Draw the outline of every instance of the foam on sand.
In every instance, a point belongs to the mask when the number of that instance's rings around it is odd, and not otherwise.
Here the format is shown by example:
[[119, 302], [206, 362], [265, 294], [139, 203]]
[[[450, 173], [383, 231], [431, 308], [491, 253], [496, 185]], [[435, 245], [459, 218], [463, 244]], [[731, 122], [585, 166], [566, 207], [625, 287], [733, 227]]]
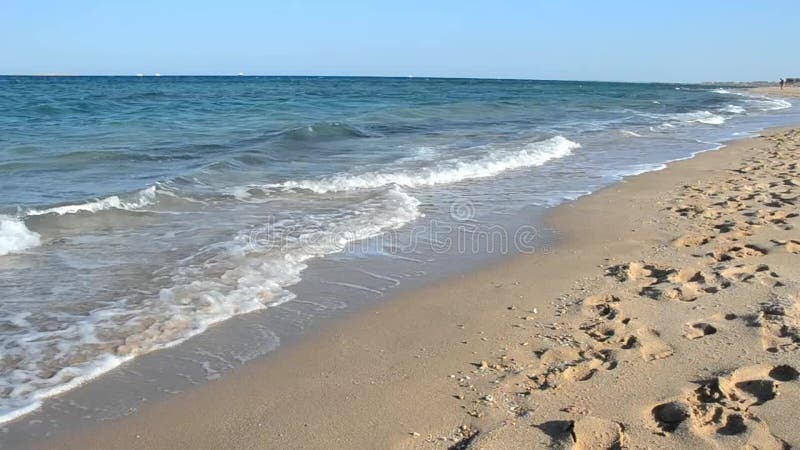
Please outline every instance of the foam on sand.
[[20, 252], [30, 248], [36, 247], [41, 244], [40, 235], [28, 229], [25, 224], [21, 219], [0, 215], [0, 256], [12, 253]]
[[751, 99], [745, 101], [756, 105], [756, 107], [762, 111], [771, 111], [785, 109], [789, 108], [793, 105], [791, 102], [781, 99], [777, 99], [769, 97], [763, 96], [747, 96]]
[[[154, 296], [123, 296], [90, 311], [57, 310], [34, 316], [27, 312], [0, 318], [0, 326], [4, 326], [0, 341], [3, 357], [0, 362], [0, 423], [17, 418], [38, 408], [42, 400], [69, 390], [139, 355], [176, 345], [204, 331], [211, 325], [238, 315], [273, 306], [291, 300], [295, 295], [286, 289], [299, 281], [308, 260], [344, 250], [350, 243], [373, 237], [406, 224], [420, 216], [419, 201], [394, 186], [373, 194], [349, 209], [332, 213], [302, 214], [280, 223], [269, 223], [261, 228], [244, 230], [231, 241], [200, 250], [197, 263], [189, 267], [179, 268], [167, 274], [174, 283]], [[27, 230], [19, 220], [4, 219], [1, 237], [24, 235]], [[199, 279], [185, 276], [185, 272], [210, 274]], [[16, 243], [14, 249], [39, 242]], [[66, 325], [54, 328], [50, 325], [57, 320]], [[223, 272], [215, 271], [222, 266], [226, 267]]]

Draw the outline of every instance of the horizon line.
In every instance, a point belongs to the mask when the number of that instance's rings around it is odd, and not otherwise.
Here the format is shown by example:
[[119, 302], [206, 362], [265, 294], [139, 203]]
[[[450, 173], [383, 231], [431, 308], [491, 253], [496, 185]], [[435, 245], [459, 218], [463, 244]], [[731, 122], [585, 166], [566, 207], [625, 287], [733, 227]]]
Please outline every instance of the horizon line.
[[415, 75], [402, 76], [398, 75], [288, 75], [246, 74], [242, 73], [234, 74], [162, 74], [158, 73], [150, 74], [139, 73], [133, 74], [89, 74], [36, 73], [32, 74], [0, 74], [0, 77], [39, 77], [44, 78], [49, 77], [56, 78], [61, 77], [65, 78], [94, 77], [145, 78], [209, 77], [264, 78], [375, 78], [398, 79], [431, 79], [454, 80], [479, 80], [512, 81], [566, 82], [609, 83], [650, 84], [739, 84], [756, 83], [771, 83], [771, 80], [723, 80], [691, 81], [623, 81], [619, 80], [555, 79], [510, 77], [431, 76]]

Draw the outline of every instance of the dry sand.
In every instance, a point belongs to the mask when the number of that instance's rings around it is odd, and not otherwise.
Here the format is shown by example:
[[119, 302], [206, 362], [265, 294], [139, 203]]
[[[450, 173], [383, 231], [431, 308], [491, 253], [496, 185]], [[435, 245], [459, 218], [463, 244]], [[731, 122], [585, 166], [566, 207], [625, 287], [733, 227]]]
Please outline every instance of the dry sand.
[[39, 443], [40, 448], [480, 448], [763, 448], [800, 447], [800, 421], [795, 413], [800, 400], [800, 218], [797, 211], [800, 200], [800, 128], [784, 128], [676, 163], [660, 172], [641, 175], [557, 209], [549, 220], [564, 236], [560, 246], [512, 259], [498, 266], [417, 291], [335, 323], [303, 341], [283, 348], [263, 363], [252, 364], [208, 386], [153, 404], [127, 418]]

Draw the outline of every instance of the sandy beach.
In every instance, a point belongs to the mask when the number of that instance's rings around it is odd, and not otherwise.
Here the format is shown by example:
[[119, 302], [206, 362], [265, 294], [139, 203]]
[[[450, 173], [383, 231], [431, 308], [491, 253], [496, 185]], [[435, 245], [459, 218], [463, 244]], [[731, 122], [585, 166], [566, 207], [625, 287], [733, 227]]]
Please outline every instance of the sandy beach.
[[764, 86], [750, 89], [750, 93], [751, 92], [758, 94], [773, 96], [796, 97], [800, 97], [800, 86], [795, 84], [786, 86], [782, 89], [778, 86]]
[[794, 424], [794, 407], [800, 397], [800, 278], [797, 200], [800, 193], [800, 128], [781, 128], [670, 165], [662, 171], [640, 175], [556, 209], [547, 222], [559, 232], [561, 243], [483, 270], [410, 293], [332, 324], [295, 344], [288, 345], [262, 363], [254, 363], [204, 387], [153, 404], [123, 419], [37, 443], [39, 448], [537, 448], [677, 448], [720, 447], [783, 448], [800, 445], [800, 431]]
[[452, 2], [106, 2], [82, 6], [47, 0], [9, 3], [0, 36], [13, 43], [0, 59], [0, 426], [0, 450], [321, 449], [475, 450], [528, 449], [721, 449], [784, 450], [800, 447], [800, 60], [791, 57], [797, 42], [797, 1], [717, 3], [707, 2]]

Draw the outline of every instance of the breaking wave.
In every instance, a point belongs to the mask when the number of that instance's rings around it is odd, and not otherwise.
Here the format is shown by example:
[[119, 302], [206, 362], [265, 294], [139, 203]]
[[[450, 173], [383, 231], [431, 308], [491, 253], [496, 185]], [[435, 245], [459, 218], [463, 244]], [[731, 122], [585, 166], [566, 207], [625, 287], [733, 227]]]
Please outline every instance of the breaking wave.
[[39, 246], [41, 242], [39, 234], [29, 230], [21, 219], [0, 215], [0, 256], [23, 251], [35, 247]]
[[483, 156], [474, 157], [470, 159], [457, 159], [442, 161], [431, 167], [372, 173], [352, 174], [340, 174], [315, 180], [288, 181], [283, 183], [260, 186], [267, 189], [298, 190], [307, 190], [317, 193], [337, 192], [377, 188], [390, 185], [396, 185], [406, 187], [420, 187], [454, 183], [466, 180], [495, 176], [506, 171], [526, 167], [540, 166], [551, 160], [569, 156], [573, 150], [579, 148], [579, 144], [561, 136], [556, 136], [547, 140], [530, 143], [516, 151], [495, 151]]
[[44, 209], [33, 209], [26, 211], [26, 215], [31, 216], [50, 214], [62, 215], [83, 212], [87, 212], [94, 213], [100, 211], [112, 209], [135, 210], [154, 204], [156, 201], [156, 186], [152, 186], [139, 192], [130, 200], [126, 201], [115, 195], [101, 199], [78, 204], [70, 204]]
[[[0, 350], [5, 356], [0, 363], [0, 424], [36, 410], [43, 400], [71, 389], [114, 368], [136, 356], [175, 345], [206, 330], [210, 325], [238, 315], [280, 304], [295, 297], [286, 288], [298, 282], [308, 260], [344, 250], [352, 242], [370, 238], [405, 225], [420, 216], [419, 201], [396, 187], [391, 187], [373, 195], [348, 210], [317, 215], [302, 214], [291, 220], [264, 225], [261, 229], [243, 231], [224, 246], [200, 250], [199, 254], [210, 253], [193, 267], [188, 268], [188, 272], [207, 272], [208, 276], [193, 279], [180, 270], [171, 274], [174, 284], [153, 297], [123, 298], [88, 312], [72, 313], [54, 308], [51, 317], [32, 318], [28, 312], [0, 319], [4, 331], [0, 336]], [[8, 233], [25, 235], [25, 228], [20, 222], [3, 218], [0, 239]], [[222, 261], [228, 269], [213, 276]], [[67, 325], [52, 328], [50, 319]]]

